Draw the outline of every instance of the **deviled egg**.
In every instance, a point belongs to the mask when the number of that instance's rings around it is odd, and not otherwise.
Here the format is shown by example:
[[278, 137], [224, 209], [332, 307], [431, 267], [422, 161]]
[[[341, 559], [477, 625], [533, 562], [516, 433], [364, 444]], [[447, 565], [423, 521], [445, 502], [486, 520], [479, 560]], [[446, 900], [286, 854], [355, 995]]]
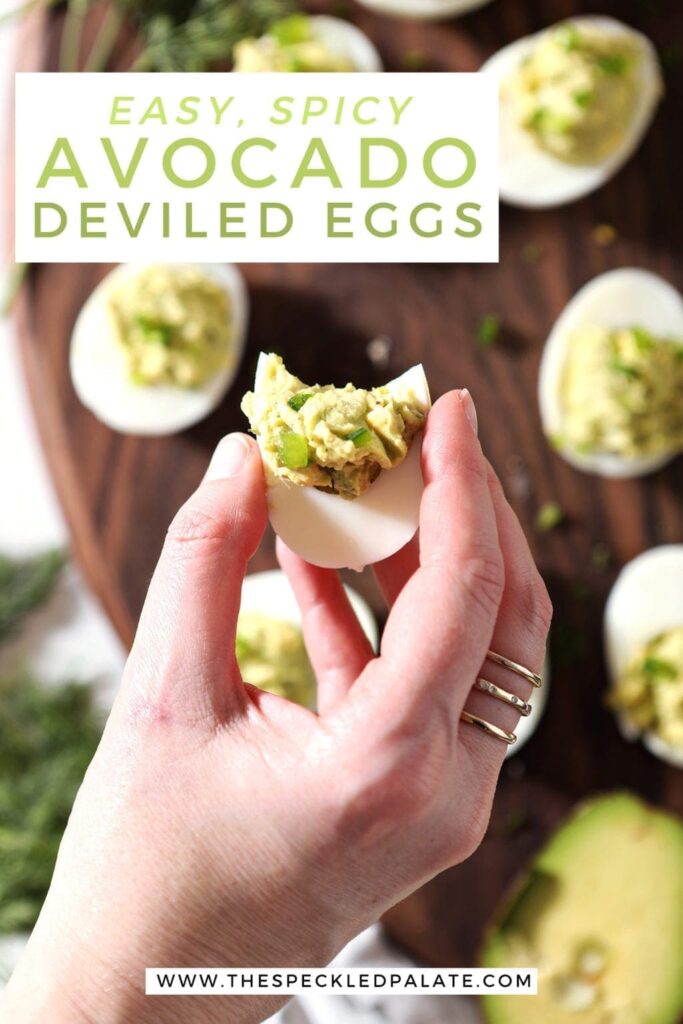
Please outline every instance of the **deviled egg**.
[[[314, 707], [316, 702], [316, 680], [306, 652], [301, 630], [301, 612], [288, 579], [282, 571], [274, 570], [247, 575], [243, 584], [236, 642], [237, 659], [245, 681], [308, 707]], [[358, 620], [374, 651], [378, 645], [378, 631], [375, 618], [367, 602], [349, 586], [344, 588]]]
[[378, 52], [369, 38], [353, 24], [339, 18], [323, 15], [295, 14], [272, 23], [265, 35], [258, 38], [245, 38], [236, 44], [233, 54], [233, 70], [238, 72], [378, 72], [384, 69]]
[[517, 755], [535, 733], [543, 716], [547, 704], [550, 681], [550, 668], [547, 658], [541, 672], [541, 676], [543, 683], [542, 687], [534, 691], [531, 701], [531, 712], [527, 717], [521, 716], [514, 731], [517, 738], [515, 743], [509, 746], [505, 756], [506, 760]]
[[655, 471], [683, 451], [683, 299], [678, 291], [658, 276], [639, 269], [619, 269], [597, 277], [578, 292], [559, 317], [545, 345], [539, 377], [539, 403], [544, 431], [557, 450], [576, 468], [608, 477], [634, 477]]
[[490, 2], [490, 0], [360, 0], [363, 6], [384, 13], [413, 18], [437, 20], [450, 18], [480, 7]]
[[123, 264], [111, 271], [88, 298], [75, 324], [70, 348], [70, 368], [73, 385], [82, 403], [112, 429], [134, 435], [164, 435], [182, 430], [205, 418], [221, 401], [237, 373], [244, 347], [248, 317], [248, 295], [238, 268], [225, 264], [185, 264], [151, 265]]
[[496, 76], [500, 84], [500, 193], [502, 200], [521, 207], [548, 208], [571, 202], [601, 187], [631, 157], [647, 131], [664, 91], [660, 66], [654, 45], [644, 36], [611, 17], [585, 16], [561, 23], [506, 46], [486, 62], [480, 71]]
[[652, 753], [671, 764], [683, 768], [683, 544], [654, 548], [637, 557], [622, 570], [612, 590], [605, 609], [604, 638], [607, 663], [611, 681], [610, 704], [615, 711], [622, 733], [630, 740], [642, 738], [644, 744]]
[[287, 371], [278, 355], [262, 353], [257, 366], [254, 389], [244, 397], [242, 407], [260, 446], [266, 474], [271, 525], [287, 546], [309, 563], [330, 568], [359, 569], [390, 556], [408, 543], [417, 530], [423, 485], [420, 456], [422, 432], [431, 403], [428, 385], [422, 367], [416, 366], [385, 386], [368, 391], [353, 387], [309, 386]]

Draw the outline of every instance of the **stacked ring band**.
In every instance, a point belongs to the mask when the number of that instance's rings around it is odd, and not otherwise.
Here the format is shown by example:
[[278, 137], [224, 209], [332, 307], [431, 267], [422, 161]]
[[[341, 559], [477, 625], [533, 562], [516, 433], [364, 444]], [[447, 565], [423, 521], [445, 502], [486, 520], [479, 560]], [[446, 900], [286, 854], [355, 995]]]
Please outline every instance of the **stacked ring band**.
[[531, 712], [532, 706], [517, 695], [503, 689], [486, 679], [479, 677], [475, 684], [475, 688], [480, 691], [488, 694], [500, 701], [514, 707], [523, 717], [527, 717]]
[[[528, 716], [532, 709], [530, 704], [515, 694], [502, 688], [480, 676], [476, 681], [475, 688], [516, 709], [524, 717]], [[489, 650], [486, 655], [488, 660], [518, 675], [534, 687], [539, 689], [543, 684], [541, 676], [527, 668], [493, 651]], [[517, 738], [515, 734], [499, 727], [467, 711], [462, 711], [461, 720], [502, 741], [509, 745], [515, 744]]]

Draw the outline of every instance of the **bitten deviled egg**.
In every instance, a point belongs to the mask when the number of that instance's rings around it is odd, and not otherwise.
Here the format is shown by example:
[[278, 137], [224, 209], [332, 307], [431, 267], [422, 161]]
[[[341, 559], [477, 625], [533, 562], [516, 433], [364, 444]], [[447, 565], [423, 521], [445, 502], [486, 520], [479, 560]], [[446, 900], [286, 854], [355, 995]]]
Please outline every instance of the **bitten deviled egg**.
[[378, 72], [383, 70], [381, 58], [370, 39], [359, 29], [348, 21], [326, 15], [312, 16], [296, 14], [272, 23], [266, 34], [258, 38], [246, 38], [236, 44], [233, 55], [233, 67], [236, 72]]
[[605, 609], [604, 636], [607, 662], [611, 680], [609, 703], [616, 713], [621, 730], [628, 739], [642, 738], [644, 744], [654, 755], [683, 769], [683, 544], [654, 548], [637, 557], [622, 570], [612, 590]]
[[435, 20], [450, 18], [480, 7], [490, 2], [490, 0], [359, 0], [363, 5], [371, 9], [384, 13], [405, 17]]
[[431, 403], [428, 385], [422, 367], [416, 366], [385, 386], [369, 390], [305, 384], [286, 369], [279, 355], [262, 353], [257, 366], [254, 389], [245, 396], [242, 406], [261, 450], [267, 479], [271, 526], [287, 545], [309, 563], [330, 568], [359, 569], [390, 556], [408, 543], [417, 530], [423, 485], [420, 456], [422, 433]]
[[506, 46], [486, 62], [480, 71], [496, 76], [500, 84], [500, 193], [503, 200], [517, 206], [541, 208], [557, 206], [577, 199], [601, 187], [631, 157], [647, 131], [663, 93], [662, 77], [656, 50], [646, 37], [610, 17], [584, 16], [564, 22]]
[[71, 377], [78, 397], [99, 419], [113, 429], [133, 435], [165, 435], [185, 429], [207, 416], [222, 400], [236, 374], [244, 347], [248, 317], [248, 298], [243, 279], [235, 266], [224, 264], [191, 264], [145, 265], [127, 264], [118, 266], [97, 286], [83, 307], [73, 330], [70, 354]]
[[634, 477], [655, 471], [683, 451], [683, 299], [678, 291], [658, 276], [639, 269], [619, 269], [597, 277], [578, 292], [558, 319], [545, 345], [539, 377], [539, 402], [544, 431], [556, 449], [575, 467], [607, 477]]
[[[301, 628], [301, 612], [288, 579], [282, 571], [274, 570], [247, 575], [243, 583], [236, 641], [236, 653], [243, 679], [251, 684], [308, 707], [316, 707], [316, 680], [305, 649]], [[375, 618], [367, 602], [349, 586], [344, 588], [358, 620], [374, 651], [378, 645], [378, 631]]]

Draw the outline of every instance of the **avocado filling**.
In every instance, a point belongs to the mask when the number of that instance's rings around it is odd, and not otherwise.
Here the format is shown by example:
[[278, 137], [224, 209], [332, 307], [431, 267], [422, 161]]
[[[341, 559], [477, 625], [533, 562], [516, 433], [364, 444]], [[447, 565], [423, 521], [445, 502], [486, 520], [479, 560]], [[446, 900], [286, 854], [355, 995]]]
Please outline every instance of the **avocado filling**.
[[233, 55], [234, 70], [238, 72], [341, 72], [355, 71], [354, 65], [346, 58], [334, 53], [324, 41], [316, 36], [312, 20], [305, 15], [296, 14], [273, 23], [266, 34], [259, 38], [245, 38], [236, 44]]
[[147, 267], [121, 285], [112, 289], [108, 298], [108, 308], [116, 339], [124, 351], [131, 381], [142, 386], [170, 385], [187, 389], [198, 389], [229, 364], [234, 338], [230, 301], [226, 291], [212, 278], [191, 266], [158, 265]]
[[628, 722], [641, 732], [650, 732], [657, 735], [665, 742], [683, 751], [683, 626], [664, 632], [642, 647], [631, 661], [610, 695], [610, 705], [616, 710], [623, 712]]
[[239, 615], [236, 643], [236, 655], [243, 679], [253, 685], [310, 708], [315, 703], [316, 683], [300, 630], [290, 623], [277, 620], [258, 613], [244, 612]]
[[382, 471], [397, 467], [404, 459], [414, 438], [424, 425], [426, 413], [410, 388], [397, 395], [382, 387], [366, 390], [348, 384], [343, 388], [316, 385], [308, 386], [287, 371], [281, 358], [273, 353], [265, 357], [264, 371], [256, 391], [247, 393], [242, 402], [242, 409], [249, 420], [253, 433], [258, 437], [265, 462], [276, 476], [299, 486], [314, 487], [352, 500], [365, 493]]
[[585, 327], [570, 339], [569, 353], [561, 384], [560, 399], [563, 409], [562, 435], [556, 442], [581, 453], [604, 452], [627, 458], [673, 453], [683, 450], [683, 344], [655, 337], [641, 327], [613, 330], [597, 327]]
[[578, 26], [567, 21], [545, 34], [506, 85], [507, 93], [515, 106], [518, 121], [532, 136], [538, 145], [560, 159], [571, 163], [590, 164], [600, 161], [615, 151], [622, 141], [632, 120], [638, 97], [640, 57], [636, 43], [627, 37], [619, 37], [595, 27]]

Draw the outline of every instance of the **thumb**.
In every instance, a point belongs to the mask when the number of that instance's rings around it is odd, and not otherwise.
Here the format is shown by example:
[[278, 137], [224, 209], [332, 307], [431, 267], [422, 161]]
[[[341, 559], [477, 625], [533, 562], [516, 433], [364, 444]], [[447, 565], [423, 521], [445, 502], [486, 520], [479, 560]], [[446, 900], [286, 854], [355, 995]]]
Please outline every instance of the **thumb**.
[[245, 698], [235, 666], [235, 637], [242, 583], [248, 562], [261, 540], [267, 517], [262, 461], [254, 441], [239, 432], [222, 438], [212, 458], [204, 480], [175, 517], [171, 525], [148, 592], [124, 678], [122, 694], [144, 713], [165, 719], [210, 720], [238, 710]]

